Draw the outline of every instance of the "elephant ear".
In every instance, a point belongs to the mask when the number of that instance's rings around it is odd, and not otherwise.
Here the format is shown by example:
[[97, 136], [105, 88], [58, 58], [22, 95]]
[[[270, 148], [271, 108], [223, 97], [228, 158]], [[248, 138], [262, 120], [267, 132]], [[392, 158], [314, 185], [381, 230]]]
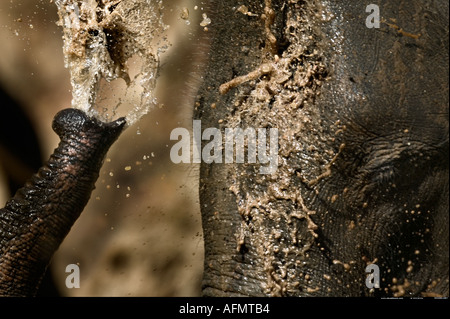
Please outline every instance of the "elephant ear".
[[52, 127], [60, 138], [60, 142], [47, 162], [6, 204], [4, 208], [0, 210], [0, 295], [13, 296], [34, 296], [51, 258], [86, 205], [95, 186], [103, 160], [110, 147], [121, 133], [126, 123], [124, 117], [109, 123], [102, 122], [76, 109], [66, 109], [61, 111], [55, 116]]

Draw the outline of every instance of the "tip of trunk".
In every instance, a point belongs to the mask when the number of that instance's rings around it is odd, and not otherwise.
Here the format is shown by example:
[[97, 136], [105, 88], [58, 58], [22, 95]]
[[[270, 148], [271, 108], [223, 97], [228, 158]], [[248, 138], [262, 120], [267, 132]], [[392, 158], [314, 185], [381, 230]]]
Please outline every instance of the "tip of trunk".
[[98, 133], [104, 135], [108, 135], [114, 141], [120, 134], [126, 124], [125, 118], [123, 117], [111, 122], [103, 122], [94, 117], [91, 117], [81, 110], [72, 108], [68, 108], [63, 110], [62, 110], [55, 115], [52, 126], [53, 130], [61, 137], [66, 134], [85, 132]]

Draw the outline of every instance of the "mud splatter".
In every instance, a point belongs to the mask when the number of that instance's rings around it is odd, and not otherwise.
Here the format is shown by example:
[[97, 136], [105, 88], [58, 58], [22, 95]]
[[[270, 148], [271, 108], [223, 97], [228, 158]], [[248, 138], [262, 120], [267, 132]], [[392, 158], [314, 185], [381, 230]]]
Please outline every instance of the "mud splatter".
[[[242, 218], [240, 231], [236, 235], [238, 252], [244, 244], [256, 250], [255, 256], [264, 267], [267, 277], [263, 287], [264, 293], [272, 296], [295, 295], [299, 288], [299, 278], [305, 275], [302, 270], [308, 256], [308, 251], [317, 236], [317, 227], [311, 218], [315, 211], [308, 208], [298, 186], [298, 180], [311, 184], [332, 174], [329, 168], [340, 152], [329, 148], [330, 143], [321, 140], [323, 126], [316, 120], [320, 118], [319, 110], [314, 107], [314, 101], [320, 94], [320, 88], [327, 79], [329, 71], [318, 43], [322, 41], [320, 32], [315, 28], [313, 23], [322, 8], [315, 3], [289, 3], [286, 13], [275, 11], [270, 7], [272, 1], [267, 1], [262, 15], [266, 40], [266, 46], [260, 66], [246, 75], [234, 78], [220, 87], [220, 93], [227, 94], [237, 91], [234, 102], [235, 110], [225, 121], [231, 127], [254, 127], [277, 128], [279, 132], [278, 170], [270, 175], [258, 175], [254, 166], [248, 165], [245, 170], [246, 174], [236, 175], [230, 190], [235, 194], [239, 212]], [[271, 30], [275, 14], [286, 14], [286, 23], [283, 36], [289, 43], [283, 51]], [[301, 170], [302, 164], [311, 169], [311, 160], [318, 164], [307, 172]], [[318, 291], [318, 286], [303, 288], [309, 292]], [[336, 124], [335, 131], [343, 130], [342, 126]]]

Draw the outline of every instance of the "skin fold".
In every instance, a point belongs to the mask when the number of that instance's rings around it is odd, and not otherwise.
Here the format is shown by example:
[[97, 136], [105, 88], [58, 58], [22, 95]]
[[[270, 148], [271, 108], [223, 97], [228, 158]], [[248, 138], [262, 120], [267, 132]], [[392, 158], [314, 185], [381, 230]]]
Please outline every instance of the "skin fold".
[[7, 296], [34, 296], [47, 267], [53, 255], [85, 207], [95, 186], [103, 160], [110, 147], [122, 132], [126, 122], [124, 118], [108, 123], [104, 123], [94, 118], [89, 117], [82, 111], [75, 109], [66, 109], [59, 112], [55, 117], [52, 124], [53, 130], [60, 136], [60, 143], [45, 165], [6, 203], [5, 207], [0, 210], [0, 295]]

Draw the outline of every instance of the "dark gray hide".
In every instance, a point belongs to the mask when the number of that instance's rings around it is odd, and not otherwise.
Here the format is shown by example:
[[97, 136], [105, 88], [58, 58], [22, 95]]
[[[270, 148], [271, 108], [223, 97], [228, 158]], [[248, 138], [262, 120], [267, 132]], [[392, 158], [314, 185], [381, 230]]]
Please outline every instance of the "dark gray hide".
[[110, 147], [120, 134], [125, 124], [125, 119], [122, 118], [110, 123], [104, 123], [89, 117], [80, 110], [72, 109], [65, 109], [56, 115], [53, 122], [53, 129], [59, 136], [61, 140], [59, 144], [45, 166], [41, 168], [23, 188], [19, 189], [13, 198], [7, 202], [5, 207], [0, 210], [0, 296], [34, 296], [51, 258], [86, 205], [95, 186], [104, 157]]
[[[264, 10], [264, 1], [246, 1], [246, 8], [257, 15], [244, 14], [240, 1], [212, 1], [211, 6], [211, 45], [209, 62], [194, 116], [202, 121], [202, 128], [255, 128], [278, 128], [278, 168], [273, 174], [261, 174], [258, 164], [201, 163], [200, 196], [206, 253], [203, 294], [211, 296], [448, 296], [448, 44], [448, 1], [378, 1], [381, 21], [380, 28], [367, 28], [366, 19], [373, 11], [366, 12], [367, 1], [274, 1], [270, 4], [275, 13], [273, 20], [270, 10]], [[380, 269], [380, 288], [368, 289], [366, 267], [373, 264]], [[224, 85], [220, 96], [218, 88], [232, 78], [249, 75]]]

